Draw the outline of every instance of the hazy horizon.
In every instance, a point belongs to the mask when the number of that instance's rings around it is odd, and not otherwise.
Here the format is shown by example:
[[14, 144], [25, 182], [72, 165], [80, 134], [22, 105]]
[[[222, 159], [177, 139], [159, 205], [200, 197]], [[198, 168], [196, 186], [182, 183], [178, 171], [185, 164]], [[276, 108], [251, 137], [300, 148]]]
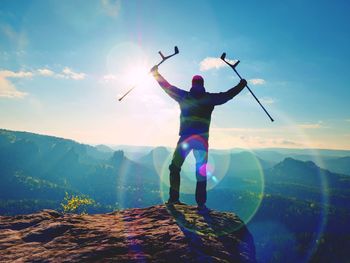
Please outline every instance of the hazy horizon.
[[[146, 148], [151, 148], [151, 149], [159, 147], [164, 147], [170, 149], [174, 149], [176, 145], [177, 140], [174, 141], [174, 145], [147, 145], [125, 144], [102, 143], [90, 143], [82, 141], [77, 140], [73, 138], [64, 137], [57, 135], [51, 134], [39, 133], [31, 131], [21, 130], [13, 130], [6, 128], [0, 127], [0, 130], [4, 130], [14, 132], [24, 132], [29, 133], [46, 136], [55, 137], [63, 139], [71, 140], [81, 144], [89, 145], [95, 147], [101, 145], [108, 146], [114, 150], [118, 150], [118, 147], [123, 148], [123, 147]], [[250, 151], [259, 150], [272, 150], [270, 151], [277, 150], [304, 151], [332, 151], [349, 152], [350, 155], [350, 149], [343, 149], [321, 148], [300, 148], [294, 147], [296, 148], [290, 147], [268, 147], [246, 148], [239, 147], [225, 148], [216, 148], [209, 146], [211, 151], [217, 151], [215, 150], [221, 151], [244, 150]]]

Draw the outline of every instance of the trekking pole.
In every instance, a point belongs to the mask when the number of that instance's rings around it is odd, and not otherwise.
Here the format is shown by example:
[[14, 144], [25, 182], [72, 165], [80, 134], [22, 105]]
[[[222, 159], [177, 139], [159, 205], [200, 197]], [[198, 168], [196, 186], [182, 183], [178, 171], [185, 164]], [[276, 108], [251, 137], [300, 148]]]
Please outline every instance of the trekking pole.
[[136, 86], [133, 86], [130, 90], [126, 92], [123, 96], [118, 99], [120, 101], [133, 90]]
[[[221, 56], [220, 58], [228, 65], [231, 67], [241, 80], [242, 80], [242, 78], [240, 74], [238, 72], [235, 67], [241, 62], [238, 59], [236, 63], [232, 64], [231, 64], [225, 60], [226, 55], [225, 51]], [[246, 86], [251, 94], [252, 94], [255, 99], [259, 104], [264, 111], [268, 116], [270, 119], [272, 123], [274, 120], [267, 111], [249, 87], [247, 83]]]
[[[158, 66], [171, 57], [179, 53], [179, 50], [177, 46], [175, 46], [174, 49], [174, 53], [168, 56], [164, 56], [161, 51], [158, 52], [162, 58], [162, 60], [156, 65]], [[137, 87], [135, 86], [134, 86], [126, 92], [123, 96], [118, 99], [120, 101], [127, 95], [135, 88]]]

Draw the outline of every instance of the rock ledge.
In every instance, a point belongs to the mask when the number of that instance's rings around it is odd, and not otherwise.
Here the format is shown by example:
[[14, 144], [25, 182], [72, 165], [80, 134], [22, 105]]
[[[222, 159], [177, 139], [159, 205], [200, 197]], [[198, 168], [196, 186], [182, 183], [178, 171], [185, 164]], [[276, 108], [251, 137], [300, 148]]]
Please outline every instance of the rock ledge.
[[0, 216], [0, 257], [2, 262], [24, 261], [47, 262], [91, 262], [95, 261], [106, 262], [255, 262], [255, 249], [252, 237], [243, 223], [238, 217], [231, 213], [225, 213], [211, 210], [207, 213], [198, 213], [196, 207], [185, 205], [177, 205], [170, 207], [163, 205], [159, 205], [140, 209], [129, 209], [106, 214], [85, 215], [67, 214], [61, 214], [52, 210], [44, 210], [34, 214], [15, 216]]

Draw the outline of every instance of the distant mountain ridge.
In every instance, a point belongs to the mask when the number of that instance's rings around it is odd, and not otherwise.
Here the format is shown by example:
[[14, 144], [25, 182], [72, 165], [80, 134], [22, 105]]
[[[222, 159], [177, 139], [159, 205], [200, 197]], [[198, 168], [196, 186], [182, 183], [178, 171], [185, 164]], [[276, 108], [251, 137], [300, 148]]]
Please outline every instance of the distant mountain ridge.
[[[347, 262], [350, 254], [347, 249], [350, 245], [350, 228], [348, 223], [350, 212], [350, 176], [344, 173], [336, 173], [326, 167], [320, 168], [319, 156], [315, 156], [309, 162], [308, 155], [300, 151], [295, 154], [305, 160], [298, 160], [294, 155], [288, 156], [284, 151], [276, 152], [247, 151], [243, 150], [222, 151], [213, 149], [210, 153], [215, 170], [214, 176], [222, 173], [217, 183], [208, 192], [208, 206], [219, 211], [232, 212], [249, 221], [257, 245], [256, 249], [258, 262], [303, 262], [303, 256], [311, 247], [319, 246], [310, 262]], [[103, 146], [94, 147], [61, 138], [4, 130], [0, 130], [0, 215], [29, 214], [47, 208], [60, 210], [60, 205], [66, 192], [73, 194], [86, 195], [95, 200], [97, 204], [88, 208], [87, 212], [92, 214], [109, 212], [118, 209], [147, 207], [163, 203], [168, 197], [168, 166], [172, 152], [162, 147], [149, 149], [137, 153], [137, 158], [130, 159], [124, 148], [111, 151]], [[347, 157], [341, 157], [334, 154], [331, 165], [337, 168], [346, 169]], [[189, 204], [195, 204], [194, 191], [181, 193], [181, 200]], [[192, 165], [188, 173], [188, 186], [195, 187], [195, 174]], [[182, 172], [181, 187], [187, 184]], [[163, 167], [160, 175], [156, 169]], [[328, 157], [324, 156], [323, 161], [332, 155], [327, 152]], [[344, 161], [344, 166], [336, 164]], [[275, 158], [282, 158], [278, 163]], [[322, 235], [318, 236], [320, 230]]]
[[321, 162], [319, 164], [322, 168], [327, 169], [334, 172], [343, 174], [350, 175], [350, 157], [348, 156], [344, 157], [332, 158], [325, 159]]
[[[18, 201], [30, 198], [25, 204], [32, 202], [33, 208], [41, 208], [39, 200], [52, 200], [54, 207], [59, 207], [59, 202], [63, 200], [66, 192], [88, 195], [96, 201], [106, 205], [118, 206], [118, 188], [127, 185], [132, 188], [139, 187], [140, 178], [146, 183], [153, 186], [158, 183], [158, 177], [145, 167], [126, 158], [122, 150], [106, 154], [91, 146], [82, 144], [61, 138], [46, 136], [23, 132], [14, 132], [0, 129], [0, 161], [1, 173], [0, 196], [8, 202]], [[134, 200], [127, 197], [131, 192], [126, 193], [126, 205], [133, 207]], [[3, 210], [0, 203], [0, 214]], [[45, 199], [42, 193], [47, 194]], [[154, 199], [160, 201], [159, 197]], [[7, 207], [5, 202], [4, 207]]]
[[[167, 166], [170, 161], [172, 153], [166, 147], [158, 147], [151, 150], [136, 161], [132, 161], [126, 156], [124, 151], [118, 150], [111, 153], [108, 147], [100, 146], [96, 147], [78, 143], [72, 140], [23, 132], [17, 132], [5, 130], [0, 130], [0, 160], [1, 174], [0, 197], [11, 201], [32, 198], [38, 205], [37, 199], [43, 199], [46, 194], [56, 207], [66, 192], [88, 195], [100, 203], [118, 207], [122, 198], [124, 207], [143, 206], [151, 205], [161, 202], [161, 197], [158, 191], [160, 184], [159, 171], [168, 172]], [[321, 181], [311, 174], [323, 173], [330, 181], [330, 185], [343, 189], [341, 181], [347, 185], [347, 179], [339, 175], [334, 176], [332, 172], [321, 170], [313, 163], [298, 161], [288, 157], [275, 165], [273, 161], [266, 161], [260, 157], [259, 152], [238, 151], [225, 156], [214, 150], [211, 155], [218, 170], [228, 164], [227, 170], [223, 170], [224, 180], [220, 183], [221, 187], [241, 185], [245, 185], [244, 181], [255, 175], [257, 170], [266, 171], [266, 182], [276, 186], [276, 182], [281, 182], [279, 188], [283, 184], [296, 182], [314, 187], [321, 187], [320, 182]], [[151, 195], [137, 197], [134, 192], [150, 188]], [[343, 157], [344, 162], [346, 167], [348, 158]], [[282, 177], [275, 176], [283, 173]]]
[[[329, 187], [338, 187], [342, 185], [346, 188], [345, 185], [350, 182], [350, 177], [346, 175], [339, 174], [331, 172], [328, 170], [321, 168], [311, 161], [306, 161], [306, 162], [294, 159], [289, 157], [284, 160], [273, 167], [267, 170], [267, 179], [272, 176], [276, 179], [278, 178], [290, 182], [302, 182], [306, 185], [317, 187], [325, 178]], [[349, 187], [350, 190], [350, 184]]]

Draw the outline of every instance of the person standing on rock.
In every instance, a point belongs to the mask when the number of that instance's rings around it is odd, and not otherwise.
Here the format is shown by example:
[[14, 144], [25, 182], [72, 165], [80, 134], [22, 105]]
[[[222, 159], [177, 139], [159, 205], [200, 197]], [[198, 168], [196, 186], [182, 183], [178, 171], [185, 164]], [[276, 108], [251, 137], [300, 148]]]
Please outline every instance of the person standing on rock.
[[196, 200], [199, 210], [206, 210], [207, 190], [206, 192], [207, 180], [207, 173], [206, 169], [208, 158], [208, 150], [209, 128], [211, 120], [211, 115], [215, 106], [223, 104], [230, 100], [243, 90], [247, 83], [245, 79], [241, 80], [238, 85], [225, 92], [217, 93], [210, 93], [205, 91], [204, 84], [204, 79], [198, 75], [193, 76], [192, 81], [192, 86], [189, 92], [178, 88], [170, 84], [158, 71], [158, 66], [154, 66], [150, 71], [163, 90], [172, 98], [179, 103], [181, 112], [180, 117], [180, 122], [179, 139], [169, 167], [170, 173], [170, 183], [169, 198], [167, 204], [180, 204], [179, 198], [180, 180], [180, 174], [181, 168], [187, 156], [192, 150], [196, 161], [196, 177], [197, 181], [196, 188]]

